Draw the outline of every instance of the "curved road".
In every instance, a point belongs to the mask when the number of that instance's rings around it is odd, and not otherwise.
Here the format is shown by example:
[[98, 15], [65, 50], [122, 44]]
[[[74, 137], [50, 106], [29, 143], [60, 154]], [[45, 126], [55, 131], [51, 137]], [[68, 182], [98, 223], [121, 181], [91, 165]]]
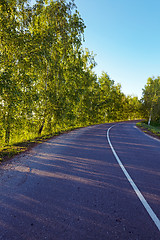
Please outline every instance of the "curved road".
[[[113, 124], [105, 124], [79, 129], [52, 139], [35, 147], [27, 153], [19, 155], [11, 161], [0, 166], [0, 239], [7, 240], [41, 240], [45, 239], [52, 240], [112, 240], [116, 239], [127, 240], [160, 240], [159, 224], [160, 214], [160, 142], [146, 135], [136, 128], [133, 122], [127, 122], [114, 125], [108, 132], [108, 130]], [[143, 204], [144, 199], [152, 212], [151, 216]], [[134, 183], [141, 195], [138, 197], [138, 193], [134, 191], [132, 183]], [[129, 181], [122, 170], [122, 165], [130, 178]], [[151, 218], [156, 216], [157, 223]], [[121, 167], [117, 161], [120, 160]]]

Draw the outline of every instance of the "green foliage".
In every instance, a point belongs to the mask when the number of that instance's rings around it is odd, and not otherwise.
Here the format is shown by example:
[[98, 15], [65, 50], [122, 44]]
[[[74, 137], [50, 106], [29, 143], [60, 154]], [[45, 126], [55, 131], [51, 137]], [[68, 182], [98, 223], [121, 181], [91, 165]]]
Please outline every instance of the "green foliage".
[[140, 119], [142, 118], [141, 107], [141, 103], [139, 99], [137, 98], [139, 97], [133, 96], [128, 96], [124, 98], [123, 107], [123, 111], [125, 118], [125, 119], [132, 120], [136, 119]]
[[144, 116], [148, 121], [150, 124], [150, 121], [160, 123], [160, 77], [154, 78], [148, 78], [147, 83], [145, 86], [143, 90], [143, 95], [141, 100], [142, 102], [142, 109]]
[[140, 122], [136, 124], [138, 127], [142, 128], [144, 132], [146, 131], [150, 131], [152, 133], [157, 134], [155, 135], [160, 136], [160, 125], [158, 124], [148, 125], [148, 124], [144, 122]]
[[84, 36], [85, 25], [73, 1], [69, 2], [64, 0], [48, 1], [37, 0], [36, 4], [30, 7], [27, 0], [18, 1], [14, 0], [10, 1], [4, 0], [0, 4], [0, 106], [0, 142], [1, 146], [27, 141], [34, 138], [47, 135], [53, 136], [55, 132], [96, 123], [126, 119], [134, 119], [140, 116], [139, 111], [140, 103], [136, 97], [126, 97], [121, 91], [121, 86], [113, 81], [104, 71], [99, 79], [92, 69], [96, 66], [94, 54], [87, 49], [82, 50], [82, 43]]

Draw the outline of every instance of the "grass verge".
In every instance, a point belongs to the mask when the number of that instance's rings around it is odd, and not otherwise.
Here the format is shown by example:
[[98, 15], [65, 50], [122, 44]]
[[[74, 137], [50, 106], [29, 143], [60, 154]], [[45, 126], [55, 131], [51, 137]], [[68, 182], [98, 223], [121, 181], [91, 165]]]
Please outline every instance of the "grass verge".
[[70, 127], [64, 130], [58, 131], [52, 134], [48, 135], [43, 135], [43, 136], [21, 142], [12, 144], [13, 145], [7, 145], [3, 147], [0, 147], [0, 163], [4, 162], [14, 157], [15, 156], [28, 150], [40, 143], [44, 142], [54, 137], [63, 133], [66, 133], [72, 130], [80, 128], [81, 127]]
[[[90, 126], [91, 125], [88, 125], [84, 126], [75, 126], [69, 127], [65, 129], [61, 130], [49, 135], [44, 135], [40, 137], [37, 137], [33, 139], [27, 140], [22, 141], [22, 142], [16, 143], [9, 145], [5, 145], [7, 146], [0, 147], [0, 163], [4, 162], [12, 158], [17, 155], [26, 151], [32, 148], [38, 144], [46, 141], [54, 137], [63, 133], [66, 133], [71, 131], [77, 129], [84, 127]], [[119, 122], [121, 122], [120, 120]], [[100, 124], [99, 122], [98, 124]]]
[[153, 125], [148, 125], [147, 123], [143, 122], [139, 122], [135, 125], [139, 128], [145, 133], [154, 137], [158, 139], [160, 139], [160, 125], [155, 125], [151, 124]]

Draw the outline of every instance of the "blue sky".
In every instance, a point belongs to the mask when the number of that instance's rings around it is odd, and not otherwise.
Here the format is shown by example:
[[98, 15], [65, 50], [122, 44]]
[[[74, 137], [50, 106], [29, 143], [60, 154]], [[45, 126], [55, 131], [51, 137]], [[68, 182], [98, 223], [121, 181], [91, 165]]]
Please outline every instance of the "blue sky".
[[126, 95], [133, 94], [140, 98], [142, 93], [142, 89], [146, 83], [148, 77], [156, 76], [160, 75], [160, 22], [159, 18], [160, 6], [160, 0], [75, 0], [78, 10], [86, 25], [85, 34], [85, 42], [82, 46], [86, 47], [96, 55], [95, 59], [98, 64], [94, 70], [100, 77], [102, 71], [106, 71], [114, 82], [122, 84], [122, 90]]
[[137, 95], [140, 99], [142, 93], [142, 89], [146, 83], [148, 77], [156, 76], [160, 75], [160, 19], [159, 21], [160, 4], [160, 0], [74, 0], [82, 17], [86, 25], [85, 36], [85, 42], [84, 47], [87, 47], [97, 55], [95, 59], [98, 64], [94, 71], [100, 76], [102, 71], [104, 71], [108, 73], [111, 78], [122, 85], [122, 90], [126, 95], [131, 94]]

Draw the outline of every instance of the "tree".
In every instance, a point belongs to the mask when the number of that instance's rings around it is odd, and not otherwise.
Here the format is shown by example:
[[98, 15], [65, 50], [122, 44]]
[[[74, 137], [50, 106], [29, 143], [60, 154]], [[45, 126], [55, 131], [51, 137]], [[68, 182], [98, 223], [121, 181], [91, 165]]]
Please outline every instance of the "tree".
[[23, 43], [23, 22], [18, 21], [22, 16], [24, 12], [24, 7], [25, 1], [20, 1], [18, 2], [13, 0], [9, 2], [5, 0], [0, 2], [0, 10], [1, 14], [0, 23], [0, 64], [1, 62], [0, 69], [0, 98], [1, 112], [3, 121], [3, 128], [5, 132], [5, 142], [9, 144], [11, 129], [16, 121], [15, 120], [16, 116], [18, 115], [18, 111], [22, 97], [22, 91], [21, 87], [22, 83], [22, 78], [21, 71], [19, 67], [19, 59], [22, 48]]
[[148, 119], [148, 123], [149, 125], [151, 121], [156, 122], [160, 122], [160, 77], [154, 78], [148, 78], [147, 83], [144, 88], [143, 91], [142, 100], [141, 98], [142, 104], [142, 109], [144, 116]]
[[140, 118], [142, 117], [141, 110], [141, 103], [139, 99], [138, 98], [138, 97], [130, 95], [126, 96], [124, 94], [123, 107], [123, 118], [127, 120], [141, 119]]
[[77, 53], [80, 52], [81, 41], [85, 26], [82, 19], [81, 19], [77, 10], [75, 10], [74, 1], [67, 3], [63, 0], [59, 1], [48, 1], [48, 5], [43, 5], [41, 1], [38, 1], [34, 7], [34, 11], [31, 24], [29, 28], [32, 36], [31, 40], [33, 44], [34, 50], [33, 59], [31, 54], [30, 54], [33, 65], [38, 77], [38, 82], [37, 87], [39, 94], [39, 109], [42, 115], [40, 116], [39, 133], [41, 133], [45, 124], [49, 131], [51, 131], [53, 125], [60, 124], [60, 122], [66, 113], [66, 104], [67, 96], [63, 93], [66, 92], [67, 82], [66, 77], [71, 70], [69, 64], [77, 58]]
[[116, 86], [114, 80], [111, 80], [108, 74], [104, 72], [102, 72], [102, 74], [100, 78], [99, 77], [100, 91], [100, 99], [99, 106], [101, 117], [104, 121], [118, 120], [121, 118], [120, 114], [122, 107], [122, 99], [123, 95], [121, 92], [121, 85], [117, 84]]

